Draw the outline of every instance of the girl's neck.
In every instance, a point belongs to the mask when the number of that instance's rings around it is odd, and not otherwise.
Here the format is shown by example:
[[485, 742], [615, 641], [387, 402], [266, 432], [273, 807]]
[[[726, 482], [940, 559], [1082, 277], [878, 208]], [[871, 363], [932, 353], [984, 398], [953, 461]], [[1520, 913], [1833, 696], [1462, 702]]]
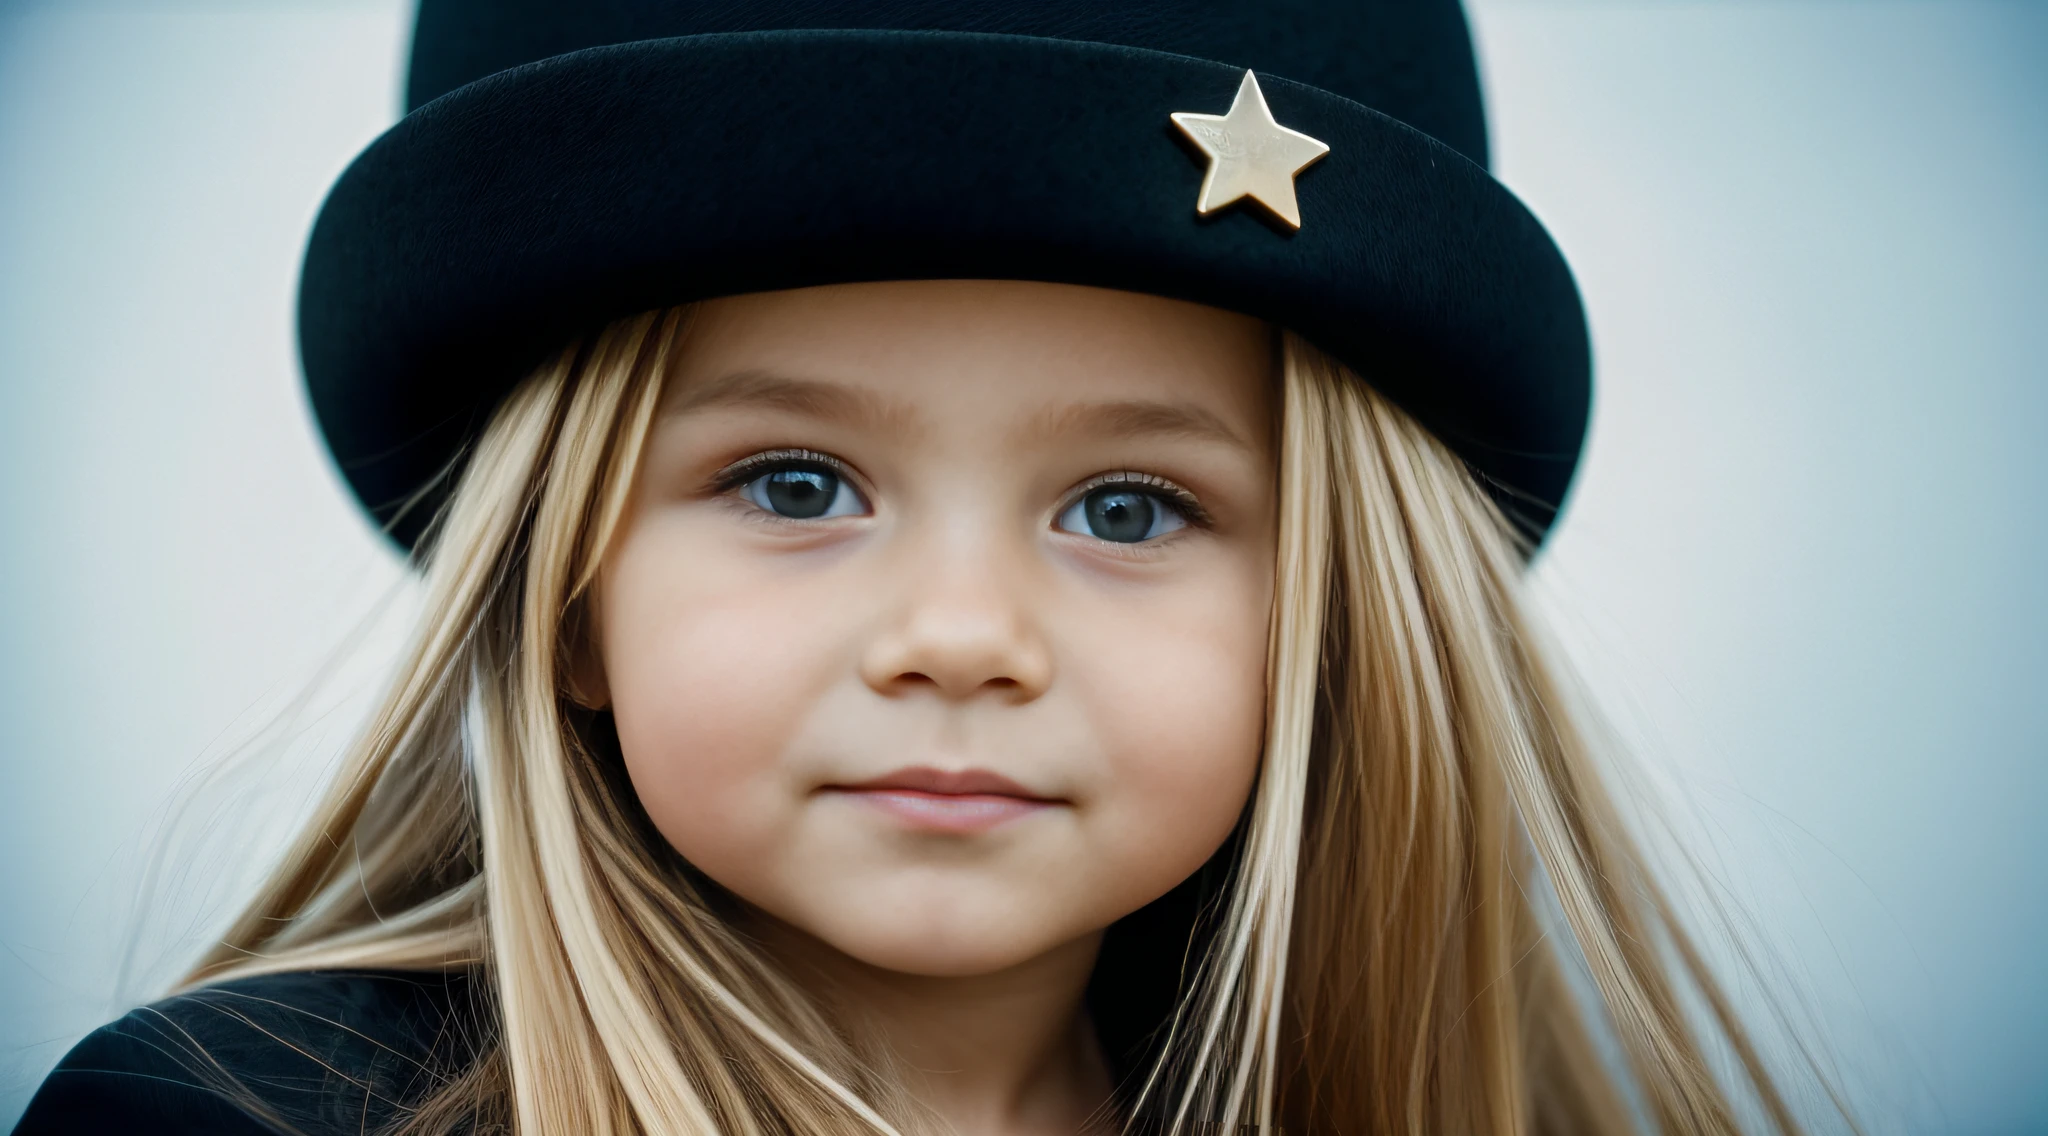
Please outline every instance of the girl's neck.
[[1061, 1136], [1115, 1128], [1105, 1122], [1113, 1080], [1085, 1007], [1085, 992], [1102, 939], [1098, 932], [1023, 963], [988, 975], [933, 977], [891, 971], [868, 965], [778, 921], [763, 918], [754, 930], [769, 953], [783, 963], [788, 974], [894, 1058], [908, 1091], [959, 1136]]

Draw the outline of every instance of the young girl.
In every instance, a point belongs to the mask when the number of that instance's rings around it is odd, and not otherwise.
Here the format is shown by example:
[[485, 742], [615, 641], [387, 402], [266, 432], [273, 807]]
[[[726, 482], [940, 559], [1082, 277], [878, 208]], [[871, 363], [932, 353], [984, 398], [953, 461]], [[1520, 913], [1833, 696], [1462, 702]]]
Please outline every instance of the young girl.
[[88, 1037], [45, 1083], [18, 1132], [1020, 1133], [1462, 1133], [1799, 1130], [1790, 1110], [1621, 822], [1520, 603], [1521, 574], [1567, 486], [1586, 419], [1585, 329], [1568, 273], [1539, 226], [1487, 175], [1469, 43], [1455, 4], [748, 6], [429, 0], [421, 6], [409, 115], [343, 177], [316, 227], [302, 290], [302, 348], [316, 407], [343, 471], [425, 572], [426, 608], [409, 654], [315, 815], [261, 893], [177, 993]]

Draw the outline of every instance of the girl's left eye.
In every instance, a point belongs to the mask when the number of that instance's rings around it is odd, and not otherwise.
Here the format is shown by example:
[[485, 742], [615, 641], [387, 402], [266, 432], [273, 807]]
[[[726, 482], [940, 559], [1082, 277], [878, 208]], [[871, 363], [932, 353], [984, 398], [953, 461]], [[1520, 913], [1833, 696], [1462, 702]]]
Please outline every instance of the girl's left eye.
[[1111, 483], [1095, 488], [1081, 497], [1059, 515], [1055, 524], [1060, 530], [1116, 543], [1140, 543], [1186, 527], [1189, 519], [1181, 507], [1160, 492], [1128, 483]]
[[790, 519], [819, 519], [864, 514], [868, 505], [848, 481], [832, 469], [817, 464], [778, 467], [747, 481], [739, 487], [740, 495], [750, 503], [767, 512]]

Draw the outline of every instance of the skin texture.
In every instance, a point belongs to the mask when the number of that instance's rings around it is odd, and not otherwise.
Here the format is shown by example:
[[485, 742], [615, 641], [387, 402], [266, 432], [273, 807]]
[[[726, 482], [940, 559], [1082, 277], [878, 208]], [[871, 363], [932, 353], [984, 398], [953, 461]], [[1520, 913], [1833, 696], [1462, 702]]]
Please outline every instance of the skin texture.
[[[598, 581], [595, 649], [579, 684], [614, 711], [627, 768], [644, 808], [674, 848], [759, 914], [755, 934], [822, 996], [877, 1028], [916, 1071], [912, 1089], [958, 1132], [1075, 1132], [1110, 1089], [1081, 1001], [1103, 929], [1193, 873], [1227, 837], [1255, 781], [1261, 742], [1275, 519], [1272, 333], [1250, 318], [1163, 298], [1061, 285], [959, 281], [862, 284], [728, 298], [701, 305], [651, 436], [626, 523]], [[720, 482], [721, 472], [758, 454], [794, 450], [836, 459], [847, 490], [827, 516], [795, 520], [762, 507], [762, 483]], [[1131, 544], [1101, 538], [1072, 507], [1096, 480], [1130, 474], [1169, 481], [1200, 504], [1160, 513], [1159, 534]], [[999, 774], [1025, 793], [962, 798], [852, 789], [904, 769]]]

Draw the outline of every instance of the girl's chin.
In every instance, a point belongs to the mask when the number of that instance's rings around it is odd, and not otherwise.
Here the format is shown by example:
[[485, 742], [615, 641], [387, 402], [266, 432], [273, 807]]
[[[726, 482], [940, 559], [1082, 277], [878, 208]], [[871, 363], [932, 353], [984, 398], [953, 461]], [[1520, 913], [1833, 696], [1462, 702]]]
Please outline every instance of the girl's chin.
[[935, 950], [928, 944], [893, 942], [848, 944], [859, 949], [834, 948], [865, 966], [895, 974], [927, 979], [970, 979], [988, 976], [1015, 969], [1042, 955], [1045, 951], [1019, 950], [1020, 944], [1014, 941], [961, 944], [958, 950]]
[[783, 931], [761, 936], [773, 954], [794, 953], [810, 963], [832, 968], [834, 958], [884, 972], [933, 979], [965, 979], [995, 974], [1020, 966], [1065, 946], [1071, 936], [1044, 934], [1056, 925], [1051, 912], [1030, 926], [975, 920], [962, 903], [949, 915], [891, 913], [878, 907], [859, 910], [840, 910], [801, 920], [777, 920]]

